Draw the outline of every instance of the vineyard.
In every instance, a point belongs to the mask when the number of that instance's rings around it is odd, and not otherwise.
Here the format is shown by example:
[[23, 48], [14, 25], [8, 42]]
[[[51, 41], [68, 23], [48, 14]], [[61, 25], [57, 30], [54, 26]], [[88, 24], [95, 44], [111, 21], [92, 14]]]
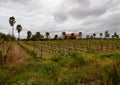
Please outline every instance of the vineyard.
[[119, 85], [120, 83], [120, 65], [119, 67], [120, 61], [120, 40], [118, 39], [81, 39], [77, 40], [53, 40], [33, 41], [14, 41], [10, 42], [6, 41], [1, 41], [0, 44], [0, 85]]

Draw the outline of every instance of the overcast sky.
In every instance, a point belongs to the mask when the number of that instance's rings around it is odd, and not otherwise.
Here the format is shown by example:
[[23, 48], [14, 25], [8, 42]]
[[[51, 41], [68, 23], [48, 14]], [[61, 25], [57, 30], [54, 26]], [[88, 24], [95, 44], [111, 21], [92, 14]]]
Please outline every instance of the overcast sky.
[[15, 27], [15, 36], [17, 37], [16, 25], [19, 24], [21, 24], [23, 28], [22, 32], [21, 33], [22, 38], [25, 38], [27, 34], [27, 31], [31, 30], [33, 34], [38, 31], [42, 34], [45, 34], [45, 32], [49, 32], [53, 34], [54, 35], [55, 33], [59, 33], [59, 34], [64, 31], [69, 33], [73, 32], [77, 33], [78, 32], [83, 32], [83, 34], [90, 34], [103, 32], [103, 33], [107, 30], [112, 33], [116, 31], [117, 32], [119, 33], [120, 31], [120, 0], [0, 0], [0, 32], [6, 33], [6, 34], [10, 33], [11, 35], [11, 28], [8, 21], [9, 19], [9, 17], [14, 16], [16, 20]]

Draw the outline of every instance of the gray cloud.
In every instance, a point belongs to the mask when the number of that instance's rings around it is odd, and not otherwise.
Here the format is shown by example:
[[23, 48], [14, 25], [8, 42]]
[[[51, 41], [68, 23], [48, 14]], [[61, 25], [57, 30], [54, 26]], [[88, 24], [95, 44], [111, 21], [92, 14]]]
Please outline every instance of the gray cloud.
[[6, 3], [11, 3], [16, 4], [17, 3], [22, 4], [26, 4], [32, 1], [33, 0], [0, 0], [1, 4]]
[[[109, 30], [111, 33], [115, 31], [120, 32], [120, 23], [119, 25], [120, 19], [120, 0], [0, 0], [0, 28], [1, 32], [7, 33], [11, 32], [10, 26], [8, 22], [9, 17], [11, 16], [15, 16], [16, 20], [15, 28], [17, 24], [21, 24], [23, 27], [23, 29], [21, 33], [23, 39], [24, 37], [25, 39], [27, 31], [30, 30], [34, 33], [37, 31], [41, 31], [39, 32], [44, 33], [47, 31], [53, 33], [53, 34], [63, 32], [61, 31], [72, 32], [78, 32], [80, 31], [86, 34], [91, 34], [96, 32], [97, 33], [104, 32], [105, 30]], [[17, 32], [16, 35], [17, 37]]]
[[[77, 19], [86, 18], [93, 16], [94, 17], [99, 17], [104, 14], [110, 9], [114, 7], [116, 7], [116, 4], [117, 6], [119, 2], [120, 4], [119, 0], [113, 0], [115, 1], [111, 0], [98, 0], [100, 1], [92, 0], [67, 0], [63, 2], [60, 6], [55, 13], [55, 17], [56, 21], [58, 18], [59, 22], [61, 18], [61, 21], [67, 20], [65, 19], [69, 17], [69, 16], [73, 17]], [[96, 3], [91, 2], [93, 1]], [[57, 18], [56, 16], [57, 14]], [[64, 16], [66, 17], [63, 17]]]

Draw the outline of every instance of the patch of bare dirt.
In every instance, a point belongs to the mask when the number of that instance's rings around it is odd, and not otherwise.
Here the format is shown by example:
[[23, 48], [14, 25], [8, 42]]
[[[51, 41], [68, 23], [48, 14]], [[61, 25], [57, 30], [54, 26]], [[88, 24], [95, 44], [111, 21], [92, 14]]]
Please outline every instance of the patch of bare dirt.
[[9, 66], [14, 66], [21, 62], [23, 62], [23, 59], [28, 56], [30, 55], [23, 49], [15, 42], [12, 42], [11, 48], [10, 49], [9, 54], [6, 60], [6, 64]]

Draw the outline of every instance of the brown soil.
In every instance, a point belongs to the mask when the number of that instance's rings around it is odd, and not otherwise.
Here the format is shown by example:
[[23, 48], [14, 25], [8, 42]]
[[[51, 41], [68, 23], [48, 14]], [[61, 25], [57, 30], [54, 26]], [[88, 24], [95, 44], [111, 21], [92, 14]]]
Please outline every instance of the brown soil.
[[10, 48], [8, 57], [7, 57], [6, 61], [6, 65], [10, 67], [13, 66], [17, 65], [18, 63], [23, 62], [23, 59], [28, 56], [30, 55], [23, 49], [15, 42], [12, 42], [11, 48]]

